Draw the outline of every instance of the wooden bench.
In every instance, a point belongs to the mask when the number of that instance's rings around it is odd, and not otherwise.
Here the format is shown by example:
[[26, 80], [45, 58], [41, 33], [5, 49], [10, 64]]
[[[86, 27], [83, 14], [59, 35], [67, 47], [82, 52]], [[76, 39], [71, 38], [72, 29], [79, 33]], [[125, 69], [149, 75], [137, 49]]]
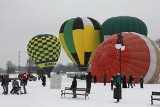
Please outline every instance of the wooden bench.
[[153, 105], [153, 100], [160, 100], [160, 97], [152, 97], [155, 96], [160, 96], [160, 92], [153, 92], [152, 90], [151, 101], [151, 105]]
[[[85, 101], [87, 96], [89, 99], [88, 94], [86, 91], [88, 90], [85, 88], [76, 88], [76, 96], [77, 95], [84, 95], [85, 97]], [[62, 98], [63, 94], [65, 98], [65, 94], [69, 94], [73, 95], [72, 89], [69, 88], [71, 87], [65, 87], [65, 89], [63, 90], [61, 90], [61, 98]], [[77, 92], [77, 91], [81, 92], [80, 91], [85, 93], [78, 93]]]

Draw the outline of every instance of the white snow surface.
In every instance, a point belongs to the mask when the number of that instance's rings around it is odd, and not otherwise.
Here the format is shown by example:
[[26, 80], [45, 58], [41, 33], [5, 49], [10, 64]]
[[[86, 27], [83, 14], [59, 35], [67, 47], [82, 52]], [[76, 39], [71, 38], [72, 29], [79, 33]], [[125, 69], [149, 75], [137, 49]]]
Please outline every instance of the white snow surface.
[[[44, 88], [41, 84], [41, 80], [33, 81], [28, 81], [28, 85], [26, 86], [27, 92], [27, 94], [18, 95], [14, 94], [10, 94], [6, 95], [0, 94], [0, 107], [151, 107], [151, 92], [154, 91], [160, 91], [160, 85], [158, 84], [144, 84], [144, 88], [142, 89], [141, 89], [139, 84], [135, 84], [137, 85], [133, 88], [130, 88], [122, 89], [122, 98], [118, 104], [114, 98], [113, 100], [113, 92], [110, 88], [110, 83], [109, 83], [105, 86], [101, 83], [95, 83], [97, 84], [92, 83], [91, 90], [91, 94], [89, 94], [89, 100], [87, 97], [86, 101], [84, 96], [77, 96], [77, 98], [72, 98], [72, 95], [66, 95], [64, 98], [64, 95], [61, 99], [61, 90], [62, 90], [66, 87], [70, 87], [72, 82], [72, 78], [67, 78], [67, 76], [63, 74], [62, 79], [61, 89], [50, 89], [50, 78], [47, 78], [47, 84]], [[86, 87], [86, 83], [85, 80], [81, 80], [77, 79], [77, 87], [81, 88]], [[153, 107], [159, 107], [160, 105], [160, 101], [154, 101]], [[1, 94], [3, 91], [2, 85], [0, 89]], [[9, 92], [11, 89], [11, 82], [9, 85]]]

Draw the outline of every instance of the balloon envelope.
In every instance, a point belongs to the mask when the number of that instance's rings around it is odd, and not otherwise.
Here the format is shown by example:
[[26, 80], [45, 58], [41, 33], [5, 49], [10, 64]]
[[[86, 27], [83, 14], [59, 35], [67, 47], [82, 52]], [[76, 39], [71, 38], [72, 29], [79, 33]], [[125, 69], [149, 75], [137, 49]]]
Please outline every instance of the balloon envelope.
[[103, 23], [101, 27], [101, 37], [103, 38], [101, 38], [103, 42], [104, 37], [104, 35], [106, 39], [109, 35], [111, 35], [116, 34], [122, 32], [134, 32], [147, 36], [147, 27], [145, 23], [141, 20], [135, 17], [127, 16], [120, 16], [116, 17], [112, 17], [108, 19], [104, 22]]
[[50, 72], [53, 68], [58, 60], [59, 56], [60, 56], [61, 46], [59, 41], [57, 37], [49, 34], [40, 34], [42, 35], [38, 35], [32, 38], [29, 42], [27, 47], [27, 51], [30, 58], [38, 67], [42, 68], [46, 71]]
[[100, 24], [95, 20], [91, 18], [84, 18], [76, 17], [78, 18], [74, 18], [70, 19], [63, 23], [61, 27], [59, 32], [59, 36], [61, 44], [63, 47], [65, 51], [71, 60], [78, 66], [81, 71], [86, 71], [88, 67], [91, 62], [93, 54], [95, 50], [100, 43]]
[[[138, 84], [140, 76], [143, 76], [144, 78], [144, 82], [147, 83], [154, 83], [158, 77], [158, 76], [160, 73], [160, 53], [158, 48], [156, 44], [151, 40], [147, 37], [140, 34], [134, 33], [122, 33], [125, 50], [121, 51], [121, 72], [121, 76], [126, 75], [127, 79], [127, 83], [128, 82], [128, 78], [130, 75], [134, 75], [135, 77], [135, 82], [137, 82]], [[120, 73], [120, 50], [116, 49], [115, 46], [115, 45], [117, 41], [117, 34], [115, 34], [106, 39], [106, 40], [99, 45], [94, 55], [91, 65], [91, 70], [92, 74], [97, 76], [97, 80], [100, 82], [104, 81], [103, 80], [103, 75], [106, 74], [107, 74], [108, 80], [106, 81], [110, 82], [110, 80], [113, 74], [115, 74]]]

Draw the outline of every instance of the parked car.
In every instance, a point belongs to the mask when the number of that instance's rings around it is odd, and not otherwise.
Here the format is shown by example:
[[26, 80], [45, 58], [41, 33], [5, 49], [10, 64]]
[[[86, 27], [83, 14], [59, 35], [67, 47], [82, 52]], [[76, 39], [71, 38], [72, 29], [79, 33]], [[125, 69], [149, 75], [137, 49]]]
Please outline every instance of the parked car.
[[31, 81], [36, 81], [37, 79], [37, 77], [32, 75], [33, 74], [29, 74], [28, 80]]

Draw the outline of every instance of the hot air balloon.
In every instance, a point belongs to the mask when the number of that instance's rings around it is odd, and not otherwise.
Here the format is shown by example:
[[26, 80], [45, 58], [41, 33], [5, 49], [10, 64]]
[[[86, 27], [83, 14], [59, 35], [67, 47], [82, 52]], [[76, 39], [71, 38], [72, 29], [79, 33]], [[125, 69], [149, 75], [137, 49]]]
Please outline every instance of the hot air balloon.
[[[128, 77], [131, 75], [134, 75], [135, 77], [135, 82], [137, 82], [138, 84], [140, 76], [143, 76], [144, 78], [144, 82], [147, 83], [155, 83], [160, 73], [160, 52], [155, 42], [152, 41], [152, 40], [145, 36], [137, 33], [122, 33], [125, 50], [121, 51], [122, 52], [121, 57], [121, 76], [126, 75], [128, 81]], [[117, 34], [114, 34], [106, 39], [105, 41], [100, 44], [95, 52], [91, 65], [91, 70], [92, 74], [97, 76], [97, 80], [98, 82], [102, 82], [103, 81], [102, 79], [104, 74], [107, 74], [108, 80], [106, 81], [110, 82], [110, 78], [111, 78], [113, 74], [115, 74], [119, 73], [120, 69], [120, 51], [115, 48], [115, 45], [117, 41]]]
[[102, 41], [110, 35], [116, 34], [120, 32], [134, 32], [147, 36], [147, 27], [145, 23], [141, 20], [135, 17], [127, 16], [116, 16], [118, 17], [114, 17], [110, 18], [103, 22], [102, 26], [101, 27], [101, 41]]
[[90, 63], [91, 63], [92, 57], [94, 53], [95, 50], [100, 43], [100, 26], [99, 22], [91, 18], [87, 17], [88, 18], [84, 18], [76, 17], [78, 18], [74, 18], [70, 19], [63, 23], [60, 29], [59, 34], [59, 38], [62, 46], [65, 51], [71, 60], [77, 65], [81, 72], [82, 71], [87, 71], [87, 69]]
[[32, 38], [29, 42], [27, 47], [27, 51], [30, 58], [37, 66], [43, 69], [47, 72], [51, 72], [51, 71], [56, 64], [56, 62], [57, 62], [60, 55], [61, 50], [61, 46], [58, 38], [55, 36], [48, 34], [41, 34], [39, 35], [38, 35]]

